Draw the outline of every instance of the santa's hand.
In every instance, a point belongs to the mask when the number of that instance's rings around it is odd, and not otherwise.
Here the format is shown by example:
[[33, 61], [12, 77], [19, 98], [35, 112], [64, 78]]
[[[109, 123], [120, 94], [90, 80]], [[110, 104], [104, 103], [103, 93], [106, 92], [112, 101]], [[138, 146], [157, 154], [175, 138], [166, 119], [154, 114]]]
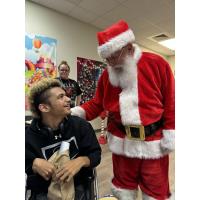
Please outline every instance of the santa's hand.
[[35, 158], [37, 159], [34, 159], [33, 163], [32, 168], [35, 173], [37, 173], [42, 176], [45, 180], [49, 180], [51, 178], [55, 171], [55, 168], [53, 164], [44, 159], [39, 158]]

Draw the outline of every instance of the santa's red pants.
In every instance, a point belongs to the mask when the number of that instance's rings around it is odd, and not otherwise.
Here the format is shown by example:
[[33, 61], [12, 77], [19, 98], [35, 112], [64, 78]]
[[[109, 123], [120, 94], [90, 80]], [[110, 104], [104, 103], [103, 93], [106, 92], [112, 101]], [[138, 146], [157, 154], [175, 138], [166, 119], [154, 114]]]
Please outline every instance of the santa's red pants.
[[130, 158], [114, 154], [113, 153], [112, 159], [113, 157], [113, 165], [114, 177], [112, 181], [115, 187], [123, 189], [135, 190], [136, 189], [140, 186], [141, 190], [149, 196], [150, 196], [158, 200], [164, 200], [168, 198], [170, 196], [169, 187], [168, 173], [169, 159], [168, 155], [158, 159], [146, 159]]

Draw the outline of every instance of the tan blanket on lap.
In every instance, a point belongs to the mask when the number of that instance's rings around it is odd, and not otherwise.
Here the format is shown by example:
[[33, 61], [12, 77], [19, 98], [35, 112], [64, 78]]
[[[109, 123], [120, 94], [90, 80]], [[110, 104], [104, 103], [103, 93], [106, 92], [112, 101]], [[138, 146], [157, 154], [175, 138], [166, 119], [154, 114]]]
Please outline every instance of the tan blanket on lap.
[[[53, 177], [50, 185], [48, 189], [48, 200], [74, 200], [75, 193], [74, 188], [74, 184], [73, 177], [69, 182], [65, 182], [59, 183], [53, 179], [55, 178]], [[58, 169], [62, 166], [70, 159], [68, 150], [65, 151], [59, 154], [59, 151], [56, 151], [49, 159], [50, 162], [54, 164], [55, 168]]]

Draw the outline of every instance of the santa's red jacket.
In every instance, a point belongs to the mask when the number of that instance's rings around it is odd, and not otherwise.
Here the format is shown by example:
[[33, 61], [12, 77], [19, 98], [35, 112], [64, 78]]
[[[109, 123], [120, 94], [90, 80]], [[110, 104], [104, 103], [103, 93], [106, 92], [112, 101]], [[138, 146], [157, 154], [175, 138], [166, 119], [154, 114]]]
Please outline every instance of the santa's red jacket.
[[[80, 116], [89, 120], [96, 118], [103, 110], [107, 110], [113, 120], [108, 120], [108, 144], [111, 151], [116, 154], [131, 157], [151, 159], [158, 158], [163, 156], [174, 150], [174, 143], [175, 137], [174, 133], [175, 125], [175, 101], [174, 76], [168, 63], [161, 57], [152, 53], [146, 52], [141, 53], [138, 49], [135, 56], [136, 64], [133, 68], [136, 75], [133, 78], [133, 83], [131, 87], [122, 89], [119, 87], [115, 87], [110, 83], [108, 69], [105, 70], [99, 80], [96, 92], [95, 97], [91, 100], [78, 107], [72, 108], [72, 114]], [[119, 127], [117, 124], [130, 125], [148, 125], [160, 120], [162, 118], [165, 124], [151, 136], [146, 137], [145, 141], [141, 141], [128, 139], [123, 131]]]

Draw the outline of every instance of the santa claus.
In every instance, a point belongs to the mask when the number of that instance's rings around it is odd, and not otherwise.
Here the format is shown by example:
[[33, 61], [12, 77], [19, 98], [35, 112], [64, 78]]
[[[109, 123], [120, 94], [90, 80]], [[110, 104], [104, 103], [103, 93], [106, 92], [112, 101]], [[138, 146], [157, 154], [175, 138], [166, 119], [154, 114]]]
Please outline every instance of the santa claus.
[[142, 190], [144, 200], [164, 200], [170, 198], [168, 173], [169, 159], [168, 154], [174, 150], [174, 143], [175, 137], [174, 132], [175, 124], [174, 109], [175, 105], [174, 88], [174, 77], [169, 65], [162, 57], [152, 53], [146, 52], [141, 52], [140, 48], [135, 44], [135, 38], [133, 32], [125, 21], [121, 20], [97, 34], [99, 45], [98, 52], [108, 65], [99, 80], [95, 95], [93, 99], [78, 107], [72, 108], [72, 114], [77, 115], [88, 120], [96, 118], [103, 110], [107, 110], [109, 113], [107, 129], [108, 131], [108, 144], [112, 154], [113, 166], [112, 193], [120, 200], [135, 200], [138, 187]]

